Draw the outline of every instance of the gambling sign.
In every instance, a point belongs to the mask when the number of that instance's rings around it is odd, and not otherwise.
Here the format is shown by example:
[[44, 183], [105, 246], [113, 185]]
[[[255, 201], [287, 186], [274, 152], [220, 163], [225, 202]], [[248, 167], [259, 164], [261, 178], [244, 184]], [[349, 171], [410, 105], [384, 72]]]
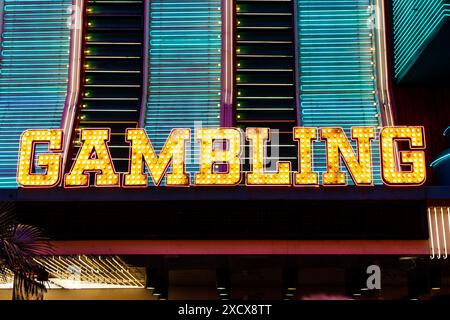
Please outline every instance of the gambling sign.
[[[95, 173], [94, 186], [101, 187], [121, 187], [125, 188], [148, 187], [149, 175], [157, 188], [166, 176], [165, 186], [231, 186], [240, 184], [244, 181], [247, 186], [319, 186], [319, 173], [314, 171], [313, 154], [315, 141], [324, 141], [326, 145], [326, 172], [322, 172], [322, 186], [347, 186], [347, 172], [343, 171], [340, 164], [342, 159], [352, 180], [356, 186], [373, 186], [373, 166], [371, 141], [375, 139], [380, 141], [381, 173], [383, 184], [397, 186], [415, 186], [423, 184], [426, 180], [425, 145], [424, 128], [419, 126], [396, 126], [382, 128], [377, 136], [375, 127], [352, 127], [351, 138], [347, 136], [342, 128], [336, 127], [293, 127], [292, 140], [298, 144], [298, 170], [292, 173], [290, 161], [277, 161], [276, 169], [269, 172], [265, 166], [265, 150], [271, 135], [270, 128], [247, 128], [245, 132], [236, 128], [200, 128], [195, 131], [195, 141], [200, 147], [200, 158], [198, 172], [186, 172], [186, 144], [190, 142], [191, 130], [186, 128], [176, 128], [171, 131], [160, 154], [156, 154], [149, 138], [144, 129], [136, 128], [126, 130], [125, 139], [130, 145], [128, 172], [120, 173], [116, 171], [108, 148], [110, 128], [82, 129], [80, 135], [82, 144], [69, 171], [64, 173], [62, 164], [64, 159], [63, 130], [58, 129], [28, 130], [23, 133], [21, 138], [17, 174], [17, 182], [23, 188], [51, 188], [61, 185], [67, 188], [89, 187], [90, 183], [90, 175]], [[246, 140], [251, 149], [251, 166], [249, 171], [243, 172], [242, 150]], [[48, 144], [49, 153], [36, 154], [35, 148], [37, 144]], [[408, 150], [399, 150], [396, 143], [401, 140], [408, 142]], [[356, 151], [351, 144], [351, 139], [356, 142]], [[35, 166], [42, 168], [41, 172], [37, 173]]]

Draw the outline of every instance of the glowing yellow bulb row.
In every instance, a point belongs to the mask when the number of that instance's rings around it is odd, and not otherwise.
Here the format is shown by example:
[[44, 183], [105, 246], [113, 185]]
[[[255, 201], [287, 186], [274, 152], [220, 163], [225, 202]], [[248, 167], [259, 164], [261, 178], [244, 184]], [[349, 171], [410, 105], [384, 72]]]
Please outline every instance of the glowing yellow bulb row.
[[290, 171], [291, 167], [291, 162], [277, 162], [277, 172], [271, 173], [265, 173], [264, 169], [266, 142], [270, 140], [269, 135], [271, 130], [267, 128], [246, 128], [246, 139], [251, 142], [252, 156], [252, 171], [246, 174], [246, 181], [247, 185], [291, 185], [291, 175]]
[[148, 177], [145, 173], [143, 159], [147, 165], [148, 171], [156, 185], [159, 185], [169, 165], [172, 161], [172, 172], [167, 175], [167, 185], [178, 186], [184, 186], [189, 185], [189, 176], [185, 171], [185, 142], [190, 140], [190, 129], [173, 129], [170, 134], [158, 158], [144, 129], [127, 129], [127, 141], [131, 141], [131, 159], [129, 171], [124, 177], [124, 186], [148, 186]]

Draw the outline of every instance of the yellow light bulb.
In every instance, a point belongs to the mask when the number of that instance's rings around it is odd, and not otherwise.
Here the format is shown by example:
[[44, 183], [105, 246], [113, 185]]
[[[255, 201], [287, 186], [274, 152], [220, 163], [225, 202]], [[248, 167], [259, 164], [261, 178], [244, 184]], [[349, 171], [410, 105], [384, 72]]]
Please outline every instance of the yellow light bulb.
[[148, 175], [144, 173], [144, 163], [147, 164], [148, 171], [156, 185], [160, 185], [165, 172], [172, 161], [172, 172], [168, 174], [166, 184], [174, 186], [184, 186], [189, 185], [189, 176], [185, 171], [185, 143], [190, 140], [190, 129], [173, 129], [170, 134], [158, 158], [149, 139], [144, 129], [127, 129], [127, 141], [131, 141], [131, 159], [130, 172], [124, 175], [124, 187], [141, 186], [148, 186]]
[[280, 161], [276, 163], [277, 171], [268, 173], [264, 170], [265, 157], [264, 156], [264, 150], [266, 146], [266, 142], [270, 140], [270, 128], [247, 128], [246, 135], [247, 140], [251, 142], [252, 156], [252, 170], [246, 173], [246, 181], [247, 185], [291, 185], [291, 176], [290, 171], [291, 163], [287, 161], [283, 162]]
[[[65, 175], [65, 187], [89, 187], [89, 174], [95, 172], [95, 186], [119, 186], [119, 175], [114, 168], [107, 144], [110, 138], [110, 129], [81, 129], [81, 140], [83, 143], [69, 173]], [[95, 154], [96, 158], [92, 158], [93, 154]]]
[[[27, 130], [22, 134], [20, 142], [19, 157], [17, 175], [17, 181], [20, 186], [25, 187], [52, 187], [59, 184], [61, 172], [61, 163], [62, 139], [63, 131], [58, 129], [51, 130]], [[48, 144], [50, 150], [54, 152], [50, 154], [39, 154], [37, 160], [37, 165], [46, 169], [44, 174], [31, 174], [34, 161], [34, 144]]]

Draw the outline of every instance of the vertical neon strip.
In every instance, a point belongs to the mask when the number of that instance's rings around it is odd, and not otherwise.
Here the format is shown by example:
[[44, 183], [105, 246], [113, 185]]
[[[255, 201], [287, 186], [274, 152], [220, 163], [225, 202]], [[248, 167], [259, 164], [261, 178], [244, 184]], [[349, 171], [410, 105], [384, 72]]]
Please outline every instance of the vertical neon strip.
[[440, 209], [441, 216], [442, 232], [444, 247], [444, 254], [443, 259], [447, 259], [447, 243], [446, 234], [447, 234], [444, 215], [444, 209], [442, 206]]
[[[390, 34], [386, 26], [388, 17], [386, 11], [387, 5], [386, 0], [376, 0], [375, 7], [375, 35], [376, 45], [375, 49], [376, 53], [376, 61], [377, 71], [376, 76], [378, 104], [381, 124], [385, 126], [395, 126], [395, 121], [393, 111], [394, 102], [391, 84], [391, 71], [389, 67], [387, 51], [387, 41], [386, 37]], [[395, 152], [397, 170], [400, 170], [400, 152]], [[395, 149], [397, 150], [399, 146], [395, 145]]]
[[440, 241], [439, 230], [437, 214], [437, 208], [435, 207], [433, 208], [434, 214], [434, 222], [436, 235], [437, 245], [437, 258], [440, 259], [441, 255]]
[[429, 237], [430, 247], [431, 251], [430, 256], [431, 260], [435, 258], [435, 252], [434, 239], [433, 226], [431, 216], [431, 208], [429, 208], [427, 209], [428, 217]]
[[222, 0], [222, 36], [222, 91], [221, 114], [221, 126], [225, 127], [229, 127], [233, 126], [233, 111], [234, 89], [234, 69], [233, 65], [234, 47], [234, 9], [233, 0]]
[[144, 0], [144, 33], [143, 55], [142, 86], [142, 94], [140, 110], [139, 123], [139, 127], [142, 128], [145, 126], [146, 119], [147, 103], [148, 96], [149, 76], [149, 64], [150, 56], [149, 58], [150, 48], [150, 14], [151, 16], [150, 4], [151, 0]]
[[80, 78], [82, 53], [83, 18], [84, 6], [84, 0], [73, 0], [72, 14], [71, 18], [70, 35], [71, 39], [70, 44], [70, 57], [69, 72], [68, 93], [66, 99], [61, 123], [61, 127], [64, 131], [64, 145], [63, 143], [64, 151], [62, 168], [66, 168], [66, 162], [69, 157], [68, 154], [71, 149], [71, 145], [73, 137], [72, 133], [73, 133], [77, 111], [77, 106], [81, 79]]
[[[302, 126], [315, 127], [342, 127], [349, 137], [351, 127], [358, 126], [369, 126], [378, 127], [382, 124], [377, 95], [377, 74], [375, 38], [375, 28], [373, 0], [297, 0], [297, 33], [298, 41], [297, 48], [298, 52], [300, 116]], [[325, 147], [323, 143], [316, 143], [314, 163], [315, 171], [326, 172], [326, 162]], [[374, 171], [374, 184], [382, 184], [379, 169], [380, 165], [378, 142], [372, 141], [373, 166], [379, 170]], [[351, 143], [354, 148], [357, 143]]]
[[447, 241], [449, 242], [448, 244], [450, 245], [450, 207], [445, 208], [447, 209], [447, 215], [446, 213], [447, 221], [447, 226], [448, 224], [447, 231]]
[[69, 76], [69, 69], [70, 29], [68, 24], [71, 14], [72, 0], [3, 0], [3, 36], [1, 44], [2, 56], [0, 63], [0, 188], [17, 188], [16, 175], [19, 141], [21, 133], [26, 129], [41, 128], [60, 128], [66, 98]]
[[[156, 152], [160, 152], [172, 128], [180, 127], [190, 128], [193, 133], [196, 127], [220, 127], [221, 97], [222, 82], [221, 77], [222, 41], [221, 37], [222, 25], [222, 13], [221, 0], [152, 0], [150, 10], [149, 81], [147, 107], [145, 119], [145, 128], [152, 142]], [[191, 143], [191, 147], [187, 154], [186, 170], [192, 172], [197, 171], [199, 165], [193, 160], [198, 158], [199, 150], [197, 144]]]
[[[450, 238], [450, 207], [445, 208], [447, 209], [447, 214], [448, 230], [448, 234]], [[449, 240], [450, 242], [450, 239]]]
[[450, 207], [434, 206], [436, 207], [428, 207], [427, 211], [428, 215], [429, 240], [430, 246], [430, 258], [433, 259], [448, 259], [448, 250], [450, 243]]

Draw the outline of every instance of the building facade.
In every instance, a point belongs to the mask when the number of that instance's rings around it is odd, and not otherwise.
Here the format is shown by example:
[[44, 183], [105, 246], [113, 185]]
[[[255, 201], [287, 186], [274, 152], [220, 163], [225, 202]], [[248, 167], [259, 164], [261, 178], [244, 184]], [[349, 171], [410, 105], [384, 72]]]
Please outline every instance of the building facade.
[[[128, 290], [147, 287], [132, 297], [182, 299], [211, 299], [222, 298], [253, 299], [304, 298], [313, 293], [326, 292], [375, 298], [417, 297], [426, 293], [415, 287], [409, 291], [388, 276], [402, 266], [400, 279], [432, 279], [437, 268], [444, 282], [450, 279], [446, 260], [450, 236], [450, 188], [448, 146], [450, 119], [449, 84], [443, 79], [450, 71], [447, 60], [450, 49], [447, 42], [449, 5], [446, 1], [324, 0], [0, 0], [0, 182], [1, 200], [15, 203], [19, 219], [46, 229], [55, 246], [56, 255], [40, 261], [49, 270], [54, 288], [86, 288]], [[251, 128], [271, 128], [263, 158], [266, 172], [278, 172], [280, 163], [290, 161], [289, 175], [301, 170], [297, 142], [292, 137], [294, 127], [339, 128], [350, 138], [354, 127], [373, 127], [376, 133], [370, 141], [372, 186], [357, 187], [345, 159], [338, 158], [338, 169], [345, 173], [344, 187], [318, 187], [246, 186], [243, 179], [236, 186], [173, 188], [148, 177], [148, 188], [65, 188], [62, 182], [51, 188], [24, 188], [17, 179], [22, 133], [31, 129], [59, 129], [62, 133], [62, 173], [71, 171], [83, 145], [82, 130], [109, 128], [108, 148], [115, 171], [123, 175], [130, 171], [131, 145], [126, 135], [127, 129], [144, 128], [157, 154], [161, 153], [173, 128], [189, 128], [191, 136], [186, 146], [185, 168], [193, 184], [202, 152], [196, 130], [221, 127], [236, 128], [244, 132]], [[380, 133], [383, 127], [408, 126], [423, 127], [427, 143], [425, 153], [427, 177], [425, 184], [403, 187], [388, 186], [383, 179]], [[383, 279], [393, 288], [369, 293], [354, 290], [362, 279], [358, 270], [379, 264], [388, 270]], [[318, 173], [318, 185], [323, 185], [322, 174], [329, 170], [326, 140], [317, 137], [311, 157], [314, 171]], [[253, 170], [251, 140], [243, 141], [242, 172]], [[29, 174], [45, 174], [46, 168], [35, 163]], [[318, 286], [310, 276], [326, 279], [332, 268], [334, 276]], [[38, 144], [35, 155], [48, 153], [48, 145]], [[398, 162], [399, 171], [412, 170], [409, 163]], [[405, 152], [410, 146], [399, 143], [396, 150]], [[353, 149], [358, 147], [356, 140], [348, 138]], [[52, 288], [48, 296], [61, 297]], [[122, 290], [116, 297], [125, 297]]]

